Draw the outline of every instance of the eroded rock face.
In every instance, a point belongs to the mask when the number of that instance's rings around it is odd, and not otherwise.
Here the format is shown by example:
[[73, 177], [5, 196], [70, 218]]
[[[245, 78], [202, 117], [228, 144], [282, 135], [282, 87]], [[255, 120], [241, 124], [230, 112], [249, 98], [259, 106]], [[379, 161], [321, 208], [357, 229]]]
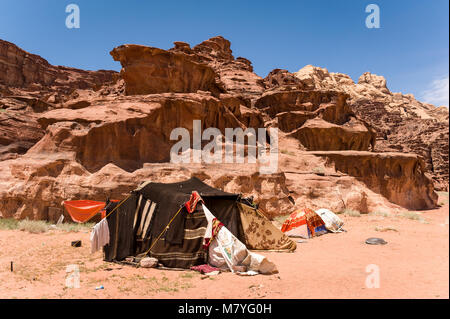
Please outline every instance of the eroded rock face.
[[219, 80], [223, 88], [228, 92], [241, 97], [250, 99], [255, 98], [262, 94], [264, 90], [264, 86], [263, 79], [254, 73], [251, 61], [241, 57], [236, 58], [232, 55], [231, 42], [219, 36], [207, 40], [195, 46], [192, 50], [187, 48], [185, 45], [180, 48], [176, 46], [169, 51], [182, 52], [186, 54], [192, 59], [207, 64], [214, 69], [219, 76]]
[[313, 152], [293, 152], [280, 155], [280, 159], [286, 179], [286, 186], [289, 190], [289, 194], [295, 201], [295, 206], [299, 208], [304, 207], [310, 207], [313, 209], [317, 209], [325, 207], [335, 212], [339, 212], [349, 209], [355, 210], [362, 213], [377, 212], [390, 212], [392, 213], [401, 212], [404, 208], [389, 201], [382, 195], [368, 188], [365, 183], [350, 175], [335, 170], [334, 164], [325, 157], [316, 156]]
[[173, 92], [194, 93], [198, 91], [210, 91], [216, 96], [221, 92], [228, 92], [245, 97], [253, 97], [262, 94], [264, 87], [263, 80], [253, 72], [253, 68], [250, 61], [241, 57], [235, 59], [230, 48], [230, 42], [222, 37], [218, 36], [205, 41], [192, 48], [185, 42], [174, 42], [174, 48], [166, 50], [138, 45], [123, 45], [114, 49], [111, 54], [116, 61], [120, 61], [122, 65], [121, 77], [125, 80], [127, 95]]
[[44, 131], [37, 122], [40, 113], [60, 107], [67, 101], [73, 98], [77, 90], [99, 90], [102, 85], [114, 83], [117, 79], [117, 73], [113, 71], [88, 71], [65, 67], [51, 65], [44, 59], [36, 55], [28, 53], [9, 42], [0, 40], [0, 160], [15, 158], [24, 153], [43, 137]]
[[360, 100], [355, 113], [365, 118], [367, 122], [371, 123], [377, 134], [377, 142], [376, 150], [382, 152], [401, 152], [414, 153], [420, 155], [424, 161], [427, 169], [432, 175], [436, 189], [441, 190], [448, 190], [448, 178], [449, 174], [448, 155], [449, 157], [448, 146], [449, 137], [448, 132], [448, 120], [441, 121], [438, 119], [422, 119], [412, 116], [405, 117], [404, 113], [402, 109], [386, 112], [384, 103], [367, 100]]
[[5, 98], [0, 97], [0, 160], [15, 158], [21, 154], [23, 154], [38, 141], [43, 137], [44, 131], [37, 122], [38, 113], [48, 109], [48, 105], [44, 102], [36, 98], [21, 96], [12, 96]]
[[233, 114], [217, 99], [208, 94], [163, 94], [157, 95], [101, 99], [92, 101], [92, 105], [87, 109], [76, 110], [61, 109], [50, 111], [43, 114], [38, 120], [41, 125], [47, 129], [47, 135], [28, 152], [37, 154], [45, 152], [74, 152], [76, 160], [80, 163], [89, 171], [97, 171], [110, 162], [127, 171], [133, 171], [142, 167], [145, 163], [170, 162], [170, 148], [179, 140], [171, 140], [170, 136], [173, 129], [178, 128], [184, 128], [188, 129], [190, 136], [193, 137], [193, 120], [200, 120], [203, 128], [214, 127], [224, 132], [226, 127], [244, 127]]
[[418, 156], [413, 154], [393, 153], [380, 153], [362, 152], [343, 151], [339, 152], [313, 152], [314, 155], [323, 157], [334, 164], [337, 170], [355, 177], [366, 184], [371, 189], [387, 198], [392, 202], [409, 209], [428, 209], [434, 206], [437, 200], [437, 194], [435, 193], [432, 181], [424, 174], [425, 166], [423, 162]]
[[261, 98], [256, 101], [255, 106], [275, 119], [275, 123], [280, 130], [299, 140], [302, 145], [308, 150], [314, 151], [319, 150], [360, 150], [364, 151], [373, 149], [375, 142], [375, 136], [373, 130], [357, 118], [346, 102], [347, 95], [336, 91], [304, 90], [298, 90], [297, 87], [286, 86], [279, 89], [273, 89], [263, 94]]
[[293, 74], [288, 71], [284, 69], [273, 69], [264, 79], [264, 84], [266, 89], [277, 88], [283, 86], [295, 86], [303, 89], [307, 88], [303, 84], [301, 80]]
[[[181, 181], [194, 176], [214, 187], [233, 193], [241, 193], [245, 196], [252, 196], [265, 214], [270, 217], [287, 214], [306, 205], [314, 209], [326, 207], [334, 211], [341, 211], [348, 207], [361, 207], [363, 213], [370, 211], [400, 212], [403, 208], [390, 202], [385, 198], [367, 189], [365, 185], [351, 176], [333, 173], [331, 168], [326, 168], [328, 175], [321, 176], [313, 172], [314, 166], [326, 163], [318, 157], [307, 153], [302, 153], [303, 164], [295, 157], [282, 155], [280, 173], [265, 175], [259, 173], [257, 165], [253, 164], [246, 165], [224, 164], [219, 166], [211, 164], [192, 164], [146, 163], [143, 167], [132, 172], [128, 172], [111, 163], [92, 173], [86, 170], [83, 165], [73, 160], [70, 154], [64, 153], [46, 154], [28, 153], [18, 161], [9, 160], [0, 162], [0, 217], [43, 219], [49, 218], [49, 208], [61, 207], [64, 200], [89, 199], [103, 201], [107, 198], [118, 199], [124, 198], [144, 180], [149, 180], [167, 183]], [[292, 172], [293, 167], [304, 164], [305, 171]], [[65, 211], [66, 218], [71, 219]]]
[[370, 131], [363, 125], [355, 120], [345, 123], [345, 125], [336, 125], [319, 118], [317, 118], [308, 120], [299, 128], [288, 134], [296, 138], [305, 146], [307, 150], [315, 151], [320, 150], [326, 151], [339, 150], [368, 150], [371, 146], [372, 135]]
[[10, 86], [22, 87], [32, 83], [41, 83], [45, 85], [50, 85], [57, 79], [57, 73], [46, 60], [38, 56], [30, 54], [22, 50], [13, 44], [2, 40], [0, 40], [0, 83]]
[[93, 88], [97, 88], [106, 83], [114, 81], [116, 72], [112, 71], [88, 71], [65, 67], [51, 65], [44, 59], [39, 56], [29, 53], [19, 48], [15, 45], [9, 42], [0, 39], [0, 83], [8, 87], [18, 87], [23, 88], [32, 87], [36, 89], [47, 89], [52, 86], [63, 88], [67, 90], [77, 88], [82, 89]]
[[356, 115], [370, 125], [375, 131], [377, 135], [377, 142], [375, 150], [383, 152], [398, 151], [414, 153], [420, 155], [423, 159], [427, 168], [431, 173], [437, 189], [442, 190], [448, 190], [449, 181], [448, 124], [448, 108], [442, 107], [438, 108], [430, 104], [418, 102], [411, 94], [391, 93], [387, 87], [387, 82], [384, 77], [369, 73], [364, 73], [355, 84], [348, 75], [337, 73], [330, 73], [325, 69], [309, 65], [292, 74], [281, 74], [290, 80], [293, 74], [300, 81], [299, 85], [306, 89], [315, 90], [322, 89], [342, 91], [349, 95], [348, 103]]
[[[374, 129], [355, 108], [354, 95], [350, 89], [354, 83], [348, 76], [333, 74], [311, 67], [297, 74], [291, 74], [285, 70], [275, 70], [264, 80], [254, 73], [250, 60], [240, 57], [234, 59], [229, 41], [221, 37], [214, 37], [193, 47], [183, 42], [175, 42], [173, 49], [165, 50], [135, 45], [120, 46], [110, 53], [124, 66], [120, 77], [109, 71], [91, 72], [51, 66], [43, 59], [29, 54], [9, 44], [9, 49], [0, 54], [0, 68], [7, 69], [8, 75], [0, 74], [0, 217], [50, 219], [49, 209], [62, 208], [62, 200], [89, 199], [104, 201], [108, 197], [121, 200], [142, 181], [176, 182], [195, 176], [212, 186], [228, 191], [254, 197], [268, 216], [284, 215], [302, 207], [327, 208], [337, 212], [350, 208], [364, 212], [383, 211], [396, 212], [407, 208], [418, 209], [435, 207], [437, 198], [422, 162], [413, 155], [376, 153], [367, 151], [391, 150], [381, 139], [375, 144]], [[177, 140], [169, 140], [173, 128], [186, 128], [192, 138], [193, 120], [201, 120], [202, 128], [216, 127], [223, 133], [226, 128], [248, 128], [279, 127], [278, 172], [270, 175], [262, 175], [259, 170], [261, 164], [169, 164], [170, 149]], [[357, 86], [358, 93], [374, 103], [385, 103], [378, 100], [387, 90], [384, 79], [366, 73]], [[429, 109], [428, 115], [445, 119], [445, 112]], [[436, 135], [436, 142], [443, 143], [444, 135]], [[350, 88], [346, 91], [339, 88], [345, 85]], [[374, 106], [373, 112], [383, 112]], [[391, 143], [403, 143], [390, 138]]]
[[[327, 106], [334, 105], [339, 108], [337, 115], [341, 117], [339, 122], [345, 122], [351, 114], [351, 109], [346, 104], [346, 95], [333, 91], [322, 91], [318, 90], [314, 91], [303, 90], [299, 90], [295, 88], [288, 87], [284, 87], [276, 90], [270, 90], [264, 93], [255, 103], [256, 108], [260, 109], [272, 117], [273, 117], [282, 112], [299, 111], [303, 111], [314, 112]], [[318, 112], [313, 115], [317, 116], [319, 112]]]
[[128, 44], [117, 47], [110, 53], [115, 60], [120, 62], [122, 66], [121, 75], [125, 82], [127, 95], [149, 94], [170, 92], [183, 93], [194, 93], [200, 90], [202, 91], [221, 92], [215, 81], [217, 75], [212, 68], [205, 64], [197, 62], [190, 58], [187, 54], [138, 45], [132, 45]]
[[[124, 198], [144, 180], [158, 181], [167, 183], [180, 181], [196, 176], [210, 185], [227, 191], [252, 195], [259, 201], [262, 209], [272, 216], [277, 215], [279, 211], [290, 211], [294, 208], [288, 198], [289, 192], [285, 186], [284, 174], [260, 175], [255, 165], [250, 165], [246, 167], [238, 167], [234, 164], [214, 165], [189, 164], [185, 165], [166, 163], [150, 163], [139, 169], [132, 172], [127, 172], [113, 164], [107, 164], [100, 170], [94, 173], [90, 173], [81, 165], [62, 154], [56, 154], [43, 158], [36, 154], [26, 154], [21, 162], [4, 161], [0, 163], [0, 195], [2, 199], [0, 206], [1, 217], [7, 217], [41, 219], [47, 219], [48, 207], [60, 207], [64, 200], [73, 199], [88, 198], [105, 201], [107, 197], [118, 199]], [[13, 180], [16, 184], [12, 185]]]

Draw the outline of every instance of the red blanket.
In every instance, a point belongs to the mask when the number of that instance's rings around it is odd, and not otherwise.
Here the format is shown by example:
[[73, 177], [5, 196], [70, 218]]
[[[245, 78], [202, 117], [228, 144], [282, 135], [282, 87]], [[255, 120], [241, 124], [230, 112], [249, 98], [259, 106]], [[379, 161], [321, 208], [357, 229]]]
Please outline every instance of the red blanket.
[[221, 269], [208, 265], [209, 264], [205, 264], [197, 266], [193, 266], [189, 269], [200, 272], [202, 274], [206, 274], [214, 271], [218, 271]]

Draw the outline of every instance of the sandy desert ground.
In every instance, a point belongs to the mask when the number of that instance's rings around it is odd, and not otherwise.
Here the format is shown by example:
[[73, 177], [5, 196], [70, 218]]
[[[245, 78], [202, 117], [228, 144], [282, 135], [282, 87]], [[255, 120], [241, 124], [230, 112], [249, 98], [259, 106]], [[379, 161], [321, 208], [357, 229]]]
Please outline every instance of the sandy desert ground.
[[[90, 254], [89, 232], [68, 232], [54, 230], [41, 234], [33, 234], [18, 230], [0, 230], [0, 298], [237, 298], [241, 299], [250, 298], [449, 298], [449, 208], [448, 201], [441, 208], [407, 216], [391, 216], [369, 215], [354, 216], [340, 215], [345, 222], [347, 232], [338, 234], [330, 233], [298, 244], [298, 249], [293, 253], [262, 253], [277, 264], [279, 275], [244, 277], [225, 272], [211, 278], [192, 271], [174, 271], [138, 268], [117, 264], [103, 262], [101, 252]], [[78, 265], [80, 272], [80, 288], [66, 288], [67, 265]], [[367, 265], [377, 265], [379, 270], [380, 288], [366, 288]], [[363, 243], [368, 237], [383, 237], [389, 244], [381, 246], [373, 246]], [[79, 248], [71, 247], [70, 242], [81, 238], [83, 245]], [[14, 261], [14, 272], [10, 270], [10, 261]], [[105, 288], [100, 290], [94, 289], [101, 285]], [[423, 220], [416, 220], [419, 215]]]

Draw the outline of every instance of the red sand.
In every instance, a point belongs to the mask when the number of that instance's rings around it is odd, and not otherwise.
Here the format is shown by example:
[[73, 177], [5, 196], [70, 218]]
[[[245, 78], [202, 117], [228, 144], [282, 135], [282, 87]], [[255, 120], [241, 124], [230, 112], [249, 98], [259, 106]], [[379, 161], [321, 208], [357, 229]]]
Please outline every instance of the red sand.
[[[209, 278], [190, 271], [176, 271], [136, 268], [103, 262], [101, 253], [90, 254], [89, 233], [65, 233], [61, 231], [53, 231], [43, 234], [31, 234], [20, 231], [0, 231], [0, 298], [449, 298], [449, 209], [448, 204], [438, 209], [421, 213], [426, 223], [402, 217], [363, 216], [359, 217], [341, 216], [345, 223], [346, 233], [324, 235], [299, 244], [295, 253], [262, 253], [277, 264], [279, 275], [246, 277], [225, 273]], [[80, 270], [80, 288], [66, 288], [66, 267], [70, 264], [77, 264]], [[367, 288], [365, 282], [368, 275], [365, 268], [371, 264], [378, 265], [380, 272], [380, 288]], [[382, 246], [373, 246], [363, 243], [368, 237], [383, 237], [389, 244]], [[80, 239], [84, 242], [81, 248], [70, 247], [70, 241]], [[381, 232], [374, 229], [378, 227], [391, 227], [397, 230]], [[14, 261], [14, 273], [10, 271], [10, 261]], [[99, 285], [104, 285], [104, 290], [94, 290]]]

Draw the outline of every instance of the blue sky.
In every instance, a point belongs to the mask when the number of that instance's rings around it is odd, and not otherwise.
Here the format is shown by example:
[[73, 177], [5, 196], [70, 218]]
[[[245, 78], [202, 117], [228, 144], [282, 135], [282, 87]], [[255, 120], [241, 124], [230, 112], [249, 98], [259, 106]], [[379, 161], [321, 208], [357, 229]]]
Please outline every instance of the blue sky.
[[[80, 0], [41, 0], [37, 1], [13, 0], [0, 0], [0, 38], [14, 43], [27, 51], [40, 55], [53, 64], [88, 69], [109, 69], [120, 70], [120, 64], [112, 60], [108, 52], [116, 46], [126, 43], [135, 43], [169, 49], [174, 41], [184, 41], [194, 45], [216, 35], [221, 35], [230, 40], [235, 57], [242, 56], [251, 60], [258, 75], [265, 77], [273, 68], [284, 68], [294, 72], [308, 64], [327, 68], [331, 72], [347, 73], [355, 80], [366, 71], [386, 76], [390, 91], [412, 93], [418, 98], [439, 104], [448, 104], [449, 34], [449, 0], [387, 0], [340, 0], [250, 1], [240, 0], [218, 1], [211, 0], [179, 1], [158, 1], [130, 0], [126, 1]], [[65, 7], [71, 3], [78, 4], [81, 12], [81, 29], [68, 29], [65, 25], [66, 16]], [[366, 6], [373, 3], [380, 7], [381, 29], [369, 29], [365, 27]]]

